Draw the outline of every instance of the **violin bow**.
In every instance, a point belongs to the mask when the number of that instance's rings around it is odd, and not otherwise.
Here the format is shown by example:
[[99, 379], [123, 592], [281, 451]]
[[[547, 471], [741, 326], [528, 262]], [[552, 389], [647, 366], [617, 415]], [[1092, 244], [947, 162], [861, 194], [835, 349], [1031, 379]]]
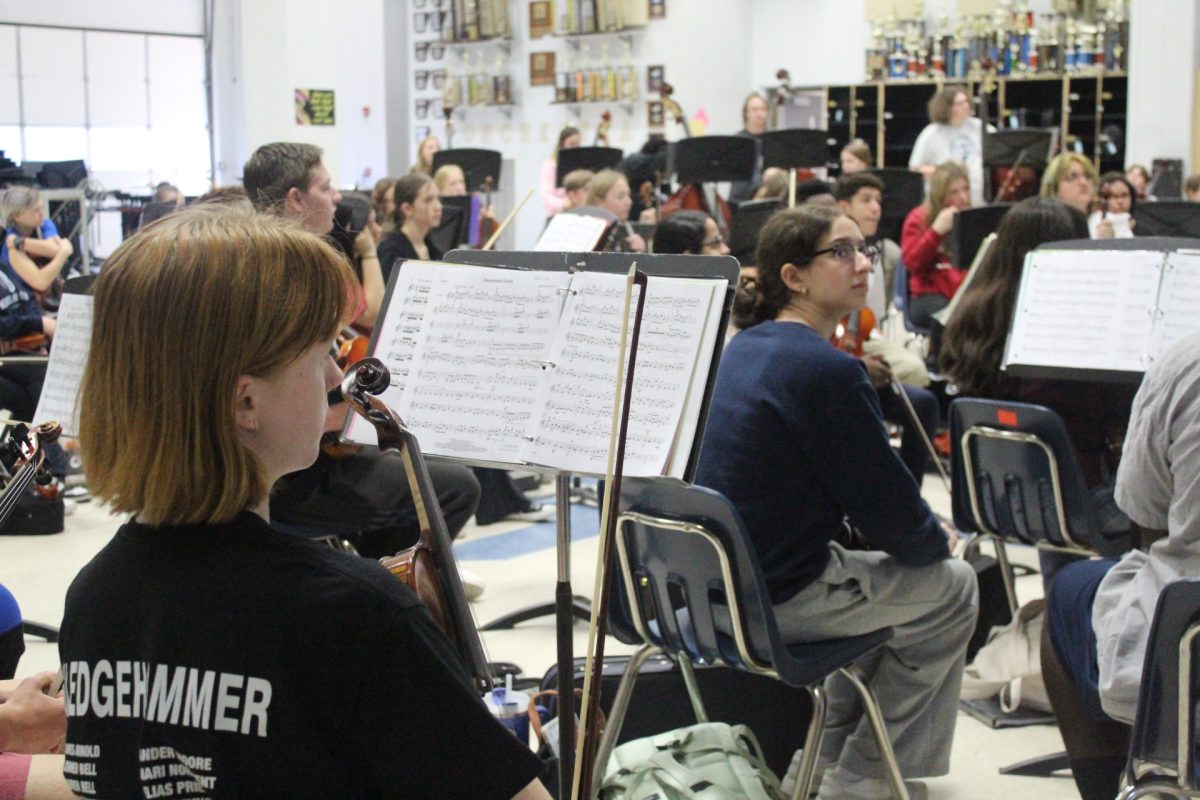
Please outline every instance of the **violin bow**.
[[931, 457], [948, 495], [951, 494], [951, 484], [950, 479], [933, 444], [920, 421], [910, 400], [899, 380], [893, 377], [890, 381], [891, 388], [899, 398], [909, 420], [909, 424], [915, 428]]
[[519, 203], [511, 210], [484, 245], [479, 249], [484, 250], [491, 250], [501, 235], [530, 198], [535, 190], [532, 186], [527, 192]]
[[[610, 429], [610, 443], [593, 600], [579, 729], [576, 744], [571, 796], [572, 800], [591, 797], [596, 770], [604, 766], [595, 764], [599, 734], [599, 702], [609, 601], [611, 593], [609, 567], [612, 563], [616, 521], [615, 505], [619, 504], [625, 448], [631, 404], [635, 363], [647, 288], [647, 275], [638, 271], [634, 261], [628, 272], [616, 374], [616, 383]], [[629, 320], [635, 284], [640, 288], [631, 335]], [[628, 343], [628, 370], [624, 367]]]

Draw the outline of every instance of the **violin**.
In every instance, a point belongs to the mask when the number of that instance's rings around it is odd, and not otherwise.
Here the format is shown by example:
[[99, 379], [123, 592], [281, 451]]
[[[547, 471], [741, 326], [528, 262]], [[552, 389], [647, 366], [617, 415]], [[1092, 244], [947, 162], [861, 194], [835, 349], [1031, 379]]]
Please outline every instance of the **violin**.
[[[710, 215], [716, 223], [723, 237], [728, 238], [732, 219], [732, 208], [716, 191], [712, 191], [712, 202], [708, 197], [708, 193], [701, 184], [687, 184], [679, 189], [664, 201], [661, 206], [659, 219], [681, 209], [688, 210], [701, 210]], [[664, 82], [660, 89], [661, 99], [665, 109], [669, 112], [675, 121], [683, 127], [686, 137], [691, 139], [691, 132], [688, 126], [681, 106], [672, 98], [673, 88], [669, 83]]]
[[483, 187], [484, 199], [478, 225], [478, 241], [481, 245], [489, 241], [499, 228], [499, 224], [490, 212], [492, 202], [491, 198], [495, 181], [490, 175], [485, 178]]
[[601, 114], [601, 120], [597, 127], [596, 133], [593, 141], [594, 146], [602, 146], [606, 147], [610, 146], [608, 135], [612, 122], [612, 113], [608, 110], [604, 110]]
[[830, 341], [835, 347], [860, 358], [864, 354], [864, 343], [869, 340], [877, 323], [875, 315], [869, 308], [863, 308], [857, 311], [852, 312], [842, 319]]
[[0, 496], [0, 526], [7, 520], [25, 493], [31, 489], [48, 501], [58, 497], [58, 489], [52, 474], [45, 467], [45, 446], [56, 441], [62, 433], [61, 425], [57, 422], [46, 422], [30, 428], [23, 424], [16, 425], [3, 447], [5, 457], [0, 460], [0, 474], [5, 484], [3, 492]]
[[452, 553], [450, 536], [425, 462], [416, 438], [396, 413], [377, 396], [387, 390], [391, 376], [382, 361], [373, 357], [363, 359], [348, 371], [341, 385], [342, 395], [353, 411], [371, 423], [376, 432], [380, 451], [395, 450], [400, 452], [420, 525], [418, 543], [394, 555], [380, 559], [380, 563], [414, 592], [453, 645], [480, 691], [489, 690], [493, 683], [483, 648]]
[[642, 182], [638, 190], [644, 209], [654, 209], [654, 219], [656, 224], [661, 220], [660, 209], [660, 200], [658, 194], [654, 190], [654, 183], [648, 180]]

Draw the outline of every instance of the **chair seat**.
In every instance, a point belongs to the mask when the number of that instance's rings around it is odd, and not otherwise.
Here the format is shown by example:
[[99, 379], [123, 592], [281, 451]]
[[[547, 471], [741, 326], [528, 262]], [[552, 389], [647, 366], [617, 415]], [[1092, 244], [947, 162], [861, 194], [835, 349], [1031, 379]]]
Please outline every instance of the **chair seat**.
[[784, 682], [795, 687], [809, 686], [819, 682], [832, 673], [850, 664], [879, 647], [893, 636], [893, 628], [884, 628], [866, 634], [840, 639], [790, 645], [785, 648], [789, 657], [785, 662], [775, 664], [775, 668]]

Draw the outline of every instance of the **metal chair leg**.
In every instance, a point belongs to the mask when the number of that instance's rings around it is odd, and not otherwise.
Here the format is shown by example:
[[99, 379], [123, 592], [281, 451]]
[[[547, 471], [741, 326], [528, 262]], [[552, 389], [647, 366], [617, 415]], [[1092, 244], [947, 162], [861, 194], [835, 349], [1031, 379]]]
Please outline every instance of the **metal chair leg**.
[[629, 705], [636, 680], [641, 667], [650, 656], [661, 652], [660, 648], [651, 644], [644, 644], [631, 656], [620, 682], [596, 752], [596, 764], [594, 784], [590, 797], [595, 797], [603, 778], [605, 768], [614, 748]]
[[854, 686], [859, 695], [865, 712], [869, 720], [880, 751], [880, 755], [888, 769], [888, 777], [895, 800], [910, 800], [884, 723], [882, 714], [873, 693], [867, 685], [861, 672], [854, 664], [839, 670]]
[[695, 675], [694, 668], [689, 657], [681, 650], [677, 655], [677, 659], [680, 669], [693, 709], [694, 714], [698, 723], [705, 723], [709, 720]]
[[996, 557], [1001, 569], [1003, 582], [1013, 618], [1016, 618], [1019, 608], [1011, 565], [1008, 558], [1006, 544], [1002, 538], [995, 536], [991, 537], [995, 547]]
[[822, 684], [806, 687], [813, 704], [812, 715], [803, 747], [802, 755], [792, 800], [807, 800], [813, 789], [814, 776], [824, 735], [827, 711], [826, 695]]

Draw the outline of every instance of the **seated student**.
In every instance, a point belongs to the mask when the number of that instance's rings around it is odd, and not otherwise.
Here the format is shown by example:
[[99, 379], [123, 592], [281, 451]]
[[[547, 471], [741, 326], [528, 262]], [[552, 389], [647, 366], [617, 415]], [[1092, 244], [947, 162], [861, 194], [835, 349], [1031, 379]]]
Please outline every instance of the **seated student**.
[[1083, 561], [1063, 567], [1049, 595], [1041, 655], [1044, 679], [1062, 734], [1075, 781], [1083, 800], [1114, 798], [1128, 753], [1130, 725], [1135, 718], [1148, 635], [1159, 595], [1170, 581], [1200, 574], [1195, 489], [1200, 483], [1200, 362], [1200, 337], [1194, 334], [1177, 343], [1148, 369], [1133, 405], [1115, 492], [1117, 503], [1152, 541], [1147, 550], [1133, 550], [1121, 558]]
[[751, 196], [752, 200], [778, 199], [786, 201], [788, 194], [789, 180], [787, 171], [773, 167], [764, 171], [761, 182], [754, 187]]
[[1091, 207], [1095, 194], [1096, 172], [1094, 165], [1087, 157], [1071, 152], [1066, 152], [1054, 157], [1047, 166], [1042, 178], [1040, 193], [1041, 197], [1054, 197], [1078, 209], [1086, 215], [1092, 211]]
[[1195, 174], [1186, 179], [1184, 187], [1186, 200], [1193, 202], [1200, 202], [1200, 174]]
[[329, 235], [333, 243], [346, 257], [354, 270], [356, 278], [363, 292], [364, 309], [353, 321], [354, 327], [364, 334], [370, 333], [380, 312], [385, 289], [377, 249], [381, 229], [376, 221], [374, 205], [365, 195], [348, 191], [343, 195], [335, 210], [334, 225]]
[[1134, 164], [1127, 168], [1125, 175], [1135, 190], [1137, 200], [1145, 202], [1154, 201], [1156, 198], [1148, 194], [1151, 181], [1148, 170], [1143, 166], [1138, 164]]
[[584, 169], [577, 169], [565, 174], [563, 188], [566, 193], [566, 203], [562, 210], [568, 210], [586, 205], [589, 193], [589, 184], [595, 174], [592, 170]]
[[[763, 228], [757, 253], [755, 324], [732, 338], [722, 357], [695, 483], [722, 492], [738, 510], [756, 549], [784, 641], [801, 642], [846, 637], [893, 625], [894, 637], [861, 664], [879, 701], [903, 776], [912, 778], [947, 773], [966, 646], [978, 612], [976, 580], [969, 564], [950, 557], [951, 538], [924, 502], [912, 477], [889, 446], [874, 389], [861, 362], [828, 343], [840, 318], [864, 305], [873, 256], [854, 220], [836, 209], [805, 207], [778, 212]], [[829, 680], [829, 725], [819, 763], [825, 767], [821, 798], [888, 798], [883, 764], [854, 692], [844, 677]], [[847, 518], [877, 550], [846, 550], [834, 541]]]
[[708, 213], [696, 210], [680, 210], [666, 216], [656, 226], [652, 240], [653, 253], [660, 254], [727, 255], [731, 252], [720, 233], [717, 224]]
[[[1060, 414], [1076, 450], [1087, 485], [1093, 490], [1103, 525], [1115, 532], [1129, 525], [1113, 507], [1107, 487], [1111, 487], [1135, 389], [1122, 384], [1020, 379], [1008, 376], [1000, 368], [1027, 254], [1042, 243], [1086, 238], [1086, 221], [1080, 211], [1054, 198], [1028, 198], [1013, 205], [1001, 221], [996, 238], [944, 333], [939, 364], [963, 396], [1027, 402], [1046, 406]], [[1044, 583], [1048, 588], [1059, 568], [1067, 561], [1061, 554], [1039, 551]]]
[[566, 126], [559, 133], [552, 155], [542, 166], [539, 176], [539, 194], [547, 220], [564, 209], [566, 198], [565, 190], [557, 185], [557, 158], [560, 150], [580, 147], [582, 143], [582, 135], [578, 128]]
[[68, 800], [75, 797], [63, 774], [64, 759], [61, 755], [67, 723], [63, 697], [50, 697], [45, 694], [54, 679], [53, 673], [46, 672], [21, 680], [0, 680], [0, 797], [4, 800]]
[[[94, 286], [95, 322], [81, 393], [80, 439], [92, 492], [131, 519], [79, 574], [68, 591], [59, 647], [65, 673], [67, 772], [86, 765], [93, 795], [100, 797], [199, 795], [218, 797], [549, 797], [537, 780], [541, 762], [492, 717], [476, 695], [460, 660], [415, 596], [380, 565], [274, 529], [268, 523], [268, 494], [277, 478], [314, 462], [327, 410], [327, 393], [342, 379], [330, 356], [330, 343], [352, 309], [352, 276], [343, 258], [321, 239], [284, 220], [209, 203], [178, 213], [118, 247]], [[206, 313], [178, 314], [180, 298]]]
[[844, 176], [867, 171], [873, 166], [873, 158], [870, 148], [863, 139], [857, 138], [848, 143], [840, 152], [841, 175]]
[[1133, 229], [1137, 225], [1132, 213], [1136, 207], [1136, 200], [1134, 187], [1123, 173], [1116, 171], [1103, 174], [1099, 181], [1098, 202], [1097, 206], [1088, 217], [1089, 237], [1097, 239], [1132, 238], [1134, 234]]
[[932, 172], [926, 201], [908, 214], [903, 223], [901, 237], [901, 256], [907, 271], [909, 288], [909, 316], [918, 327], [929, 327], [934, 313], [946, 307], [965, 277], [966, 270], [950, 263], [948, 238], [957, 212], [970, 206], [970, 188], [966, 170], [957, 162], [945, 162]]
[[394, 189], [396, 182], [395, 178], [385, 177], [379, 179], [373, 188], [372, 199], [376, 207], [379, 220], [382, 224], [392, 217], [395, 206], [395, 200]]
[[[40, 194], [35, 188], [14, 185], [0, 194], [0, 205], [7, 227], [0, 249], [0, 351], [15, 354], [45, 355], [47, 340], [53, 337], [56, 320], [44, 312], [38, 296], [50, 289], [73, 253], [73, 247], [68, 240], [60, 238], [53, 222], [45, 218]], [[0, 407], [10, 410], [13, 419], [29, 421], [33, 418], [45, 376], [46, 366], [42, 364], [13, 364], [0, 364]]]
[[646, 252], [646, 244], [644, 239], [633, 231], [627, 224], [632, 206], [632, 201], [629, 184], [625, 176], [615, 170], [605, 169], [595, 174], [589, 183], [589, 191], [588, 204], [603, 208], [615, 215], [618, 221], [615, 231], [619, 248], [626, 252]]
[[[880, 405], [886, 421], [902, 426], [900, 456], [920, 487], [928, 464], [929, 454], [920, 431], [915, 428], [905, 406], [892, 387], [893, 377], [900, 382], [926, 434], [931, 440], [937, 434], [940, 418], [938, 399], [923, 387], [929, 384], [929, 375], [922, 360], [901, 345], [882, 337], [874, 337], [863, 342], [861, 356], [879, 396]], [[883, 182], [877, 176], [867, 173], [851, 174], [838, 179], [834, 192], [839, 209], [855, 220], [868, 243], [874, 239], [882, 213]], [[887, 285], [882, 266], [878, 257], [873, 266], [866, 307], [870, 309], [878, 322], [885, 318], [887, 306], [883, 289]]]
[[444, 254], [430, 236], [441, 222], [442, 208], [437, 187], [431, 177], [423, 173], [411, 173], [396, 181], [394, 192], [396, 205], [391, 223], [392, 231], [384, 236], [378, 249], [384, 281], [388, 281], [396, 259], [440, 260]]

